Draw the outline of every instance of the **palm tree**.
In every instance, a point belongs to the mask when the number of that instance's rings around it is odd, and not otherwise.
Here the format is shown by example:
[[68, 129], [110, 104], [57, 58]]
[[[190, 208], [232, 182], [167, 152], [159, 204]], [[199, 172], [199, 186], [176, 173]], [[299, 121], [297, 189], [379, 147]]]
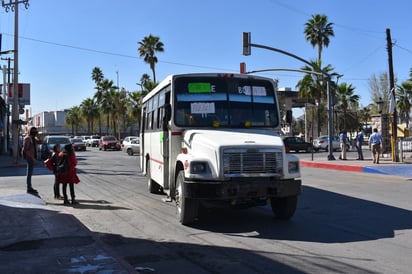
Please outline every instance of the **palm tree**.
[[94, 119], [99, 117], [99, 113], [98, 106], [95, 101], [91, 98], [86, 98], [80, 105], [80, 109], [82, 116], [86, 118], [87, 124], [87, 130], [88, 134], [92, 134], [94, 131]]
[[402, 82], [402, 84], [397, 87], [396, 96], [396, 107], [399, 112], [399, 117], [401, 121], [405, 121], [407, 129], [409, 127], [410, 113], [411, 108], [412, 106], [411, 102], [412, 96], [412, 81], [407, 81]]
[[71, 125], [72, 129], [72, 136], [77, 135], [78, 128], [80, 124], [81, 120], [80, 108], [78, 106], [74, 106], [67, 112], [65, 120], [67, 124]]
[[112, 80], [105, 79], [97, 84], [97, 91], [94, 96], [94, 97], [99, 105], [102, 112], [102, 113], [106, 114], [107, 122], [106, 134], [108, 134], [110, 126], [110, 113], [113, 109], [113, 102], [111, 97], [111, 93], [112, 91], [117, 89]]
[[304, 35], [305, 33], [305, 39], [310, 42], [313, 47], [317, 46], [318, 50], [318, 59], [320, 62], [323, 47], [328, 47], [330, 41], [329, 38], [330, 36], [334, 36], [333, 23], [328, 22], [328, 19], [326, 15], [314, 14], [316, 15], [312, 15], [312, 18], [308, 20], [305, 24]]
[[[101, 90], [99, 90], [99, 85], [104, 79], [104, 75], [102, 71], [99, 67], [94, 67], [92, 71], [92, 75], [91, 77], [94, 82], [95, 82], [97, 91], [96, 92], [94, 97], [96, 98], [96, 97], [100, 98], [101, 96]], [[100, 136], [102, 132], [101, 120], [100, 111], [99, 109], [98, 115], [99, 131]], [[97, 100], [96, 99], [96, 103], [99, 104], [99, 101]]]
[[102, 71], [99, 67], [94, 67], [92, 71], [92, 79], [95, 83], [96, 85], [102, 81], [103, 81], [104, 77], [104, 75]]
[[356, 109], [359, 103], [360, 98], [358, 94], [354, 94], [355, 87], [351, 86], [353, 84], [341, 83], [338, 87], [335, 95], [336, 97], [339, 110], [343, 112], [343, 129], [347, 130], [346, 119], [348, 110], [352, 109]]
[[137, 43], [140, 45], [138, 49], [139, 55], [141, 57], [143, 57], [145, 62], [149, 64], [153, 74], [153, 81], [156, 82], [155, 65], [158, 61], [158, 60], [155, 54], [158, 52], [163, 52], [164, 50], [164, 44], [161, 42], [159, 37], [154, 36], [150, 34], [149, 36], [144, 37], [144, 39]]
[[303, 70], [309, 72], [302, 79], [298, 81], [296, 87], [299, 91], [299, 97], [315, 100], [318, 104], [317, 111], [317, 136], [319, 136], [322, 124], [322, 121], [326, 121], [326, 116], [325, 119], [321, 119], [321, 113], [326, 110], [325, 106], [325, 102], [327, 97], [327, 81], [320, 75], [319, 75], [321, 71], [325, 72], [329, 74], [334, 69], [329, 65], [321, 69], [321, 61], [315, 60], [317, 61], [311, 61], [311, 66], [307, 65], [301, 68]]

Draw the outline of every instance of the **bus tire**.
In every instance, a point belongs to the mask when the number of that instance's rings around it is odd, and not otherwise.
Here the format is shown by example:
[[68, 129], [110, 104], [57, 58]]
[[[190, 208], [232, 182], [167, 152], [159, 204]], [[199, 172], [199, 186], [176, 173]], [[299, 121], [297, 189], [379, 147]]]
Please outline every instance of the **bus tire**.
[[272, 211], [274, 214], [276, 218], [284, 220], [289, 220], [294, 214], [296, 210], [297, 204], [297, 197], [296, 195], [294, 196], [276, 198], [272, 198], [270, 199]]
[[148, 160], [146, 163], [146, 173], [147, 185], [149, 192], [154, 194], [157, 193], [158, 193], [158, 189], [157, 185], [151, 178], [151, 172], [150, 163]]
[[185, 188], [186, 186], [184, 182], [184, 171], [180, 170], [178, 174], [176, 181], [175, 196], [177, 216], [180, 223], [184, 225], [190, 224], [190, 223], [194, 222], [198, 215], [199, 202], [193, 199], [187, 198], [185, 196]]

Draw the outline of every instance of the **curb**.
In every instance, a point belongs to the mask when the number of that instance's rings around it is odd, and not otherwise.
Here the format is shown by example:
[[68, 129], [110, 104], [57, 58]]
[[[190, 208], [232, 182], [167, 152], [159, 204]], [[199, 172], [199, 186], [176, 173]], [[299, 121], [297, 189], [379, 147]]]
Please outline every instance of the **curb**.
[[358, 166], [344, 165], [336, 164], [322, 163], [316, 162], [302, 161], [301, 159], [300, 164], [301, 166], [306, 167], [322, 168], [326, 169], [330, 169], [346, 171], [358, 172], [362, 172], [364, 171], [362, 166]]

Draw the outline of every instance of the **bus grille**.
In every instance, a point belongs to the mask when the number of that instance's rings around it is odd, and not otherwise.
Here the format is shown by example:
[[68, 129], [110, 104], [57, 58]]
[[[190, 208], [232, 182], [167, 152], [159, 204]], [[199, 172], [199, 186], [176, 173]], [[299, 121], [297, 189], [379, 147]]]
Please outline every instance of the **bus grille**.
[[224, 149], [223, 154], [223, 172], [225, 177], [246, 176], [260, 175], [267, 176], [273, 176], [282, 174], [283, 161], [281, 152], [274, 149], [266, 149], [262, 148], [254, 149], [241, 149], [231, 148], [229, 149]]

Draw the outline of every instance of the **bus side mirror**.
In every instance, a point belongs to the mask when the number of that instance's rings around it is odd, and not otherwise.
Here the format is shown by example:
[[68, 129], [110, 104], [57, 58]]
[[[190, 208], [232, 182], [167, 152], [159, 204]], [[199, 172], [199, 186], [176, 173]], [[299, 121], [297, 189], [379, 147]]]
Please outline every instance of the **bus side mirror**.
[[286, 123], [291, 124], [293, 119], [292, 114], [292, 110], [287, 110], [286, 113]]
[[171, 119], [171, 105], [169, 104], [165, 104], [164, 107], [163, 125], [163, 130], [167, 130], [167, 127], [168, 123]]

